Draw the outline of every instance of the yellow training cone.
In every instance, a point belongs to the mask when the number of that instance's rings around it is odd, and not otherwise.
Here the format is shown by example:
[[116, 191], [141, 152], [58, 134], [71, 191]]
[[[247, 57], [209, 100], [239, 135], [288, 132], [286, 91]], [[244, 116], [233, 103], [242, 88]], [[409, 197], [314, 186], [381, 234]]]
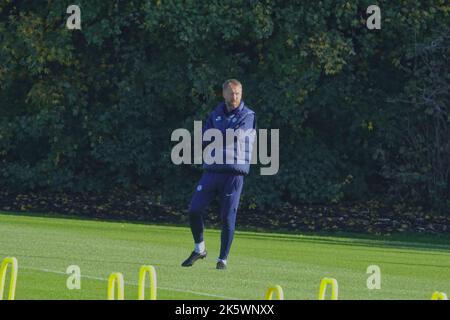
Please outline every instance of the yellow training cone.
[[431, 300], [448, 300], [447, 295], [445, 293], [436, 291], [437, 292], [434, 292], [431, 298]]
[[116, 284], [117, 286], [117, 300], [124, 300], [124, 284], [123, 275], [120, 273], [113, 273], [109, 276], [108, 283], [108, 300], [115, 300], [115, 294]]
[[146, 275], [148, 272], [150, 279], [150, 300], [156, 300], [157, 294], [157, 286], [156, 271], [154, 267], [149, 265], [147, 266], [141, 266], [139, 274], [138, 300], [144, 300], [145, 298], [145, 281]]
[[330, 278], [323, 278], [321, 281], [320, 285], [319, 294], [319, 300], [325, 300], [325, 296], [327, 287], [329, 285], [331, 285], [331, 300], [338, 300], [338, 284], [336, 279]]
[[268, 288], [268, 289], [265, 296], [265, 300], [272, 300], [273, 293], [276, 293], [277, 295], [277, 299], [280, 300], [284, 300], [284, 295], [282, 287], [278, 285], [275, 286], [271, 287]]
[[9, 291], [8, 300], [14, 300], [15, 296], [16, 284], [18, 268], [18, 263], [16, 258], [14, 257], [6, 257], [2, 262], [0, 268], [0, 300], [3, 300], [5, 286], [6, 274], [7, 269], [10, 264], [11, 266], [10, 284]]

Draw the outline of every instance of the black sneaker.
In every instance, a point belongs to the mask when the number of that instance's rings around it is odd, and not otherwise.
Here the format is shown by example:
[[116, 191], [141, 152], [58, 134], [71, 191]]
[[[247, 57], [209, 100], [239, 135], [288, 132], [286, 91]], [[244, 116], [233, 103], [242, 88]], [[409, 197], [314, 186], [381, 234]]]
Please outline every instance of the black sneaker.
[[220, 261], [218, 261], [216, 267], [216, 269], [222, 269], [222, 270], [227, 268], [226, 264], [224, 262]]
[[200, 259], [204, 259], [207, 255], [207, 251], [205, 249], [202, 253], [198, 253], [194, 251], [191, 254], [182, 264], [182, 267], [189, 267], [193, 265], [196, 261]]

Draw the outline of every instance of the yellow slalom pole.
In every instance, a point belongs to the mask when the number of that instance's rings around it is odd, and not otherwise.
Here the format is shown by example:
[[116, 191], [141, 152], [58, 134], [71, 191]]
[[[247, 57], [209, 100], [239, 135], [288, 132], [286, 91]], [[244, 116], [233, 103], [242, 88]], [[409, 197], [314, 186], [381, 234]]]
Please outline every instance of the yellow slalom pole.
[[320, 285], [319, 294], [319, 300], [325, 300], [325, 296], [326, 290], [328, 285], [331, 285], [331, 300], [338, 300], [338, 284], [336, 279], [332, 278], [323, 278], [321, 281]]
[[139, 276], [138, 298], [138, 300], [145, 300], [145, 285], [146, 275], [148, 272], [150, 279], [150, 300], [156, 300], [157, 296], [157, 282], [156, 271], [154, 267], [150, 265], [144, 265], [140, 267]]
[[284, 295], [282, 287], [278, 285], [276, 285], [272, 287], [269, 287], [267, 291], [265, 296], [265, 300], [272, 300], [273, 294], [274, 293], [278, 294], [277, 295], [277, 299], [280, 300], [284, 300]]
[[117, 300], [124, 300], [124, 284], [123, 275], [120, 273], [111, 273], [108, 280], [108, 300], [115, 300], [116, 282], [117, 284]]
[[437, 292], [434, 292], [431, 298], [431, 300], [448, 300], [448, 298], [446, 294], [445, 293], [436, 291]]
[[9, 291], [8, 300], [14, 300], [15, 298], [16, 283], [17, 279], [18, 267], [18, 263], [16, 258], [14, 257], [7, 257], [2, 261], [0, 269], [0, 300], [3, 300], [5, 286], [6, 274], [7, 269], [9, 265], [11, 265], [10, 286]]

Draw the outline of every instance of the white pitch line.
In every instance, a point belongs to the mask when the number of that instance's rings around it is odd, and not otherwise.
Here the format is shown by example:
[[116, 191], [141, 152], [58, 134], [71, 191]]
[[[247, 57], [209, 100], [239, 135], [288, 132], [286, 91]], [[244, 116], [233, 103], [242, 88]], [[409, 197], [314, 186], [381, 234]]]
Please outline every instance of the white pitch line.
[[[157, 288], [164, 290], [179, 292], [188, 293], [199, 295], [203, 296], [212, 297], [223, 299], [234, 300], [240, 300], [240, 298], [226, 296], [201, 292], [194, 291], [175, 288], [163, 287], [158, 286]], [[65, 275], [69, 275], [67, 273], [55, 270], [46, 269], [30, 267], [20, 267], [21, 269], [25, 269], [38, 271], [57, 274]], [[104, 281], [106, 282], [109, 280], [104, 278], [100, 277], [85, 275], [81, 275], [81, 278]], [[138, 284], [136, 283], [131, 282], [127, 281], [124, 281], [125, 284], [134, 286], [138, 286]]]

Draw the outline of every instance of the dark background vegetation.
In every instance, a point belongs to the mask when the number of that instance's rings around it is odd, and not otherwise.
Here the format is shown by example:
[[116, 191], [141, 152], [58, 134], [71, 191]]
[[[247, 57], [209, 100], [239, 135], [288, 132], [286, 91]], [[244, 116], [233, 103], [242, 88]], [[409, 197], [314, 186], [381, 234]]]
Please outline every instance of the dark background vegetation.
[[[334, 206], [361, 203], [376, 203], [380, 206], [412, 206], [442, 215], [450, 215], [450, 7], [445, 0], [378, 1], [382, 16], [382, 30], [368, 30], [366, 9], [374, 1], [285, 1], [271, 0], [197, 1], [133, 0], [129, 1], [77, 0], [20, 1], [4, 0], [0, 2], [0, 186], [5, 204], [15, 202], [18, 194], [144, 194], [150, 203], [186, 208], [201, 172], [199, 165], [174, 166], [170, 159], [172, 131], [177, 128], [193, 129], [193, 120], [203, 120], [221, 99], [221, 83], [232, 76], [243, 81], [245, 102], [257, 112], [259, 128], [280, 128], [280, 170], [276, 176], [260, 176], [258, 167], [253, 167], [245, 186], [240, 208], [263, 213], [300, 206]], [[82, 31], [66, 29], [66, 9], [71, 3], [81, 6]]]

